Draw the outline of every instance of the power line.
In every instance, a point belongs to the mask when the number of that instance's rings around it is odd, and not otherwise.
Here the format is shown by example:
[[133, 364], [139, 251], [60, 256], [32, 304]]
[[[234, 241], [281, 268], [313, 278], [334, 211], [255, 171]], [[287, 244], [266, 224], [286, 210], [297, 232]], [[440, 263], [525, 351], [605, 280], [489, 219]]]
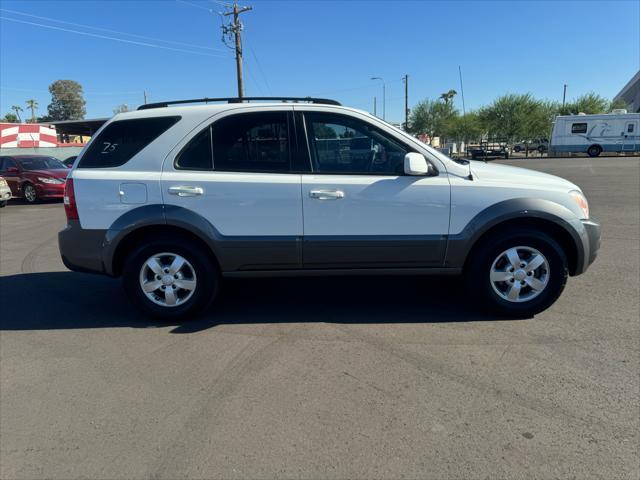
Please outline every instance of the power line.
[[51, 21], [63, 24], [70, 25], [95, 30], [113, 33], [149, 40], [195, 48], [197, 48], [214, 51], [222, 52], [223, 50], [210, 47], [187, 43], [170, 40], [166, 40], [158, 38], [129, 33], [111, 29], [91, 26], [89, 25], [66, 21], [55, 19], [50, 17], [46, 17], [13, 10], [0, 8], [0, 11], [39, 19]]
[[246, 35], [245, 38], [245, 42], [247, 45], [258, 68], [266, 88], [271, 95], [272, 93], [271, 87], [263, 70], [260, 61], [259, 61], [257, 56], [252, 46], [247, 40]]
[[201, 5], [198, 5], [191, 2], [189, 2], [185, 0], [175, 0], [179, 3], [182, 3], [190, 6], [211, 12], [213, 12], [212, 10], [208, 8]]
[[0, 16], [0, 19], [3, 20], [46, 28], [56, 30], [103, 39], [111, 40], [134, 45], [143, 46], [179, 52], [211, 57], [224, 58], [228, 58], [224, 55], [217, 55], [209, 53], [195, 51], [153, 44], [145, 42], [141, 42], [114, 37], [75, 30], [49, 25], [6, 17]]

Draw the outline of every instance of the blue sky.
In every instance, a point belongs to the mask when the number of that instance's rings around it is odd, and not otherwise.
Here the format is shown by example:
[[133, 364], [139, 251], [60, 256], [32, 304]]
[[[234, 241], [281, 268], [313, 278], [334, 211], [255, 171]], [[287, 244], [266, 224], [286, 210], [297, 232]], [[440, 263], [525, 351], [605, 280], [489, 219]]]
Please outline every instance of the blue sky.
[[[375, 95], [381, 112], [382, 87], [369, 77], [382, 76], [387, 82], [387, 120], [402, 121], [404, 87], [401, 78], [405, 73], [410, 75], [410, 106], [425, 98], [434, 98], [451, 88], [459, 91], [458, 64], [462, 69], [467, 110], [476, 108], [505, 93], [531, 93], [537, 97], [561, 100], [563, 84], [568, 84], [568, 99], [593, 90], [609, 98], [618, 92], [640, 67], [640, 2], [466, 1], [435, 2], [367, 1], [282, 1], [246, 0], [255, 9], [243, 15], [246, 95], [324, 96], [338, 99], [346, 105], [371, 110]], [[236, 94], [234, 54], [221, 43], [220, 1], [204, 0], [108, 1], [24, 1], [0, 0], [0, 115], [32, 98], [38, 99], [42, 115], [51, 99], [46, 87], [55, 79], [74, 79], [84, 86], [88, 118], [110, 116], [113, 109], [124, 102], [133, 108], [142, 102], [145, 89], [151, 101], [208, 96], [232, 96]], [[455, 104], [462, 107], [459, 95]]]

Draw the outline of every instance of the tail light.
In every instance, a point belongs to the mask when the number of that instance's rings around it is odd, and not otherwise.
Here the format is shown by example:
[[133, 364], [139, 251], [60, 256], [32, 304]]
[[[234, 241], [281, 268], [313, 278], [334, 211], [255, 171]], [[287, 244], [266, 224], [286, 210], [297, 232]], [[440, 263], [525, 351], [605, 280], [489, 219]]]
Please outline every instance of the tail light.
[[66, 180], [64, 192], [64, 207], [67, 219], [68, 220], [78, 220], [79, 218], [74, 191], [74, 186], [72, 178], [67, 178]]

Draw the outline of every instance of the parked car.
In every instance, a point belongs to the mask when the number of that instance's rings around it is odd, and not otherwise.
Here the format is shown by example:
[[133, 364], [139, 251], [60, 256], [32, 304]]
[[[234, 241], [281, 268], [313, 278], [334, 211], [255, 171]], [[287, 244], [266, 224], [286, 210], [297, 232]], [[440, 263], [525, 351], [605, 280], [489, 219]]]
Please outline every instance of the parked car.
[[11, 191], [9, 186], [5, 179], [2, 177], [0, 177], [0, 208], [5, 207], [8, 201], [11, 197]]
[[[559, 177], [508, 166], [469, 161], [455, 161], [374, 116], [330, 100], [301, 98], [297, 102], [243, 103], [234, 97], [225, 103], [196, 106], [171, 106], [183, 103], [205, 103], [205, 99], [151, 104], [114, 116], [84, 149], [67, 179], [64, 202], [68, 223], [58, 236], [63, 263], [72, 270], [101, 273], [121, 278], [127, 295], [144, 313], [161, 318], [187, 318], [208, 306], [216, 295], [222, 277], [301, 275], [464, 275], [462, 284], [455, 286], [464, 302], [512, 316], [530, 316], [550, 306], [560, 295], [569, 276], [582, 274], [594, 260], [599, 249], [600, 225], [590, 217], [588, 202], [579, 187]], [[341, 142], [324, 141], [335, 135]]]
[[537, 151], [542, 154], [547, 151], [549, 146], [549, 143], [547, 139], [538, 139], [534, 140], [524, 141], [518, 143], [513, 146], [513, 152], [530, 151], [528, 152]]
[[70, 170], [64, 164], [54, 157], [35, 155], [14, 155], [12, 156], [0, 156], [0, 173], [8, 183], [13, 197], [21, 197], [29, 203], [34, 203], [41, 199], [63, 198], [65, 180]]
[[73, 164], [75, 161], [77, 157], [77, 155], [73, 155], [75, 156], [71, 156], [62, 161], [68, 168], [72, 168]]

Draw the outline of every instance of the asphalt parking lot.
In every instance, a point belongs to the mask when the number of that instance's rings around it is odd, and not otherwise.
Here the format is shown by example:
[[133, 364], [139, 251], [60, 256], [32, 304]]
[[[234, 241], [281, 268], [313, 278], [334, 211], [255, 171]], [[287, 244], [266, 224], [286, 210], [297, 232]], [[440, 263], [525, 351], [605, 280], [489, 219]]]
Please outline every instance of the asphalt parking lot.
[[562, 297], [552, 308], [530, 320], [500, 320], [478, 314], [466, 301], [458, 281], [393, 277], [286, 280], [236, 280], [226, 284], [221, 301], [204, 319], [181, 325], [150, 325], [128, 306], [117, 280], [66, 271], [59, 258], [56, 237], [65, 217], [60, 203], [31, 206], [14, 202], [0, 211], [0, 475], [1, 479], [318, 478], [640, 478], [640, 325], [639, 321], [640, 158], [517, 159], [502, 162], [558, 174], [580, 185], [590, 200], [592, 214], [604, 225], [600, 257], [585, 275], [571, 279]]

